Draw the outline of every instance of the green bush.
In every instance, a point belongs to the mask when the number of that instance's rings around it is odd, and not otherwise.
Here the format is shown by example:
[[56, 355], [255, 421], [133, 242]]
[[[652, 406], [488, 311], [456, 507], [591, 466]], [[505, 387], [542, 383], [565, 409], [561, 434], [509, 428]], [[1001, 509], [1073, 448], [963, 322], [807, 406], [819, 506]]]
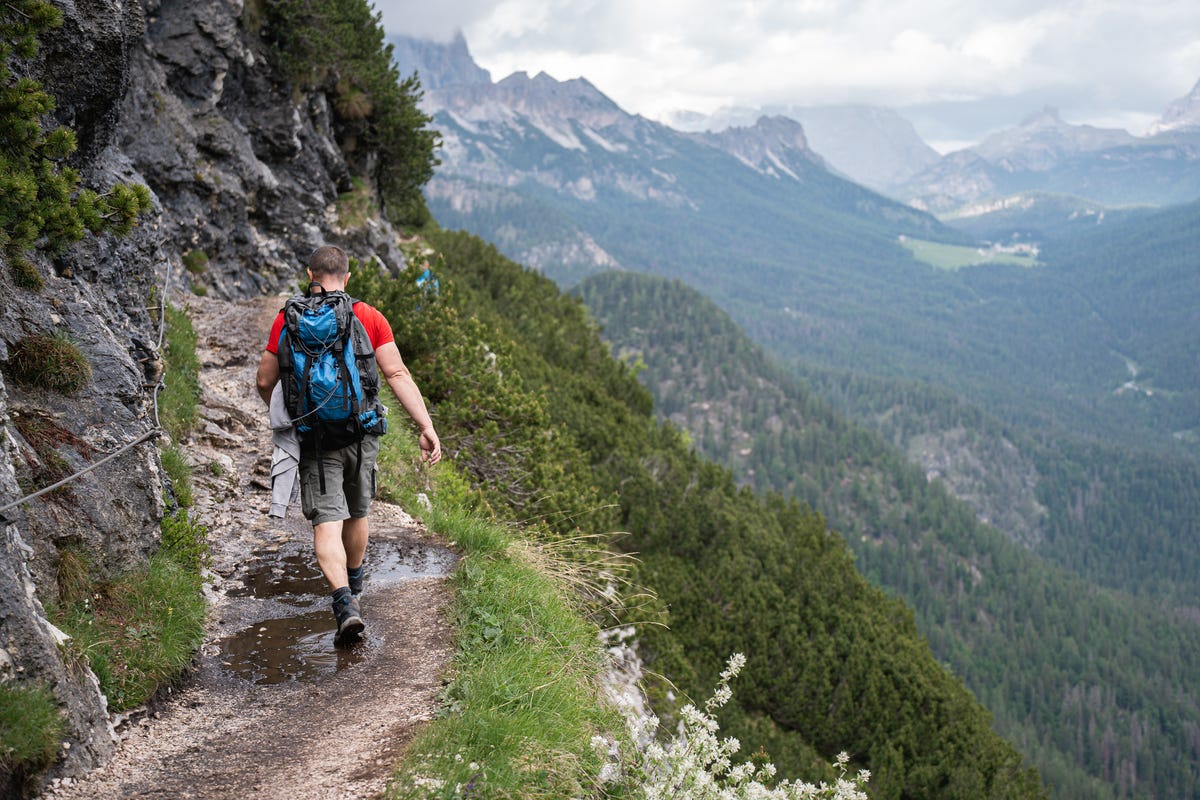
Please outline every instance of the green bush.
[[18, 383], [29, 388], [41, 388], [67, 395], [73, 394], [88, 384], [92, 377], [92, 369], [86, 357], [72, 341], [64, 330], [53, 334], [33, 334], [17, 342], [12, 349], [7, 365], [7, 373]]
[[203, 273], [207, 271], [209, 264], [209, 258], [205, 251], [198, 249], [191, 249], [181, 257], [183, 265], [188, 272], [194, 275]]
[[65, 722], [49, 689], [33, 686], [0, 685], [0, 776], [36, 773], [51, 763], [55, 756], [65, 729]]
[[77, 147], [74, 132], [64, 126], [47, 131], [42, 123], [55, 108], [55, 101], [37, 81], [14, 72], [13, 61], [35, 58], [39, 35], [62, 24], [62, 12], [44, 0], [11, 0], [0, 4], [0, 136], [5, 144], [0, 150], [0, 246], [12, 260], [18, 284], [31, 289], [38, 282], [22, 263], [23, 255], [37, 244], [56, 252], [89, 232], [127, 233], [152, 203], [146, 186], [117, 184], [104, 193], [80, 188], [80, 174], [65, 162]]

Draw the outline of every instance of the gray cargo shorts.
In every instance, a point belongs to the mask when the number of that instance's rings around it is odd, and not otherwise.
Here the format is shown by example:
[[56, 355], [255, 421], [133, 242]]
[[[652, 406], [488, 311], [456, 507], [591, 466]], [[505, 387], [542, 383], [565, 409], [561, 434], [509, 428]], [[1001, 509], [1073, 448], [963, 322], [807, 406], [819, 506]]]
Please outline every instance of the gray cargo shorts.
[[[361, 462], [358, 457], [359, 448], [357, 444], [319, 454], [302, 450], [299, 467], [301, 486], [302, 511], [305, 517], [315, 525], [352, 518], [362, 518], [367, 516], [370, 504], [376, 493], [376, 461], [379, 449], [378, 436], [366, 435], [361, 442]], [[321, 474], [322, 470], [324, 474], [325, 492], [321, 493]]]

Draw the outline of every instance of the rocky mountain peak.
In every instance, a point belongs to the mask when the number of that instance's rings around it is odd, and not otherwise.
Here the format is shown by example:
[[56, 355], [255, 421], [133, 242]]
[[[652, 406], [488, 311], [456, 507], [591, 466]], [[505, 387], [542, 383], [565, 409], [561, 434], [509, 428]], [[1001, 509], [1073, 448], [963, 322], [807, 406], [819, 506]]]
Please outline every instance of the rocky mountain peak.
[[696, 134], [698, 140], [728, 153], [758, 172], [778, 177], [785, 175], [796, 179], [805, 166], [815, 164], [824, 167], [824, 162], [809, 146], [802, 124], [790, 118], [779, 115], [769, 116], [763, 115], [750, 127], [730, 127], [718, 133]]
[[1192, 90], [1186, 95], [1171, 102], [1160, 119], [1152, 125], [1148, 132], [1151, 136], [1169, 132], [1200, 129], [1200, 81], [1198, 81]]
[[454, 86], [488, 85], [493, 81], [490, 72], [477, 64], [470, 53], [464, 36], [460, 30], [449, 42], [438, 42], [399, 35], [388, 38], [393, 47], [393, 59], [401, 76], [407, 76], [415, 72], [419, 75], [422, 87], [428, 91]]
[[613, 122], [616, 116], [627, 116], [614, 102], [583, 77], [561, 82], [545, 72], [540, 72], [531, 79], [526, 72], [517, 72], [496, 83], [492, 95], [520, 113], [554, 113], [565, 119], [574, 119], [594, 127], [604, 127]]

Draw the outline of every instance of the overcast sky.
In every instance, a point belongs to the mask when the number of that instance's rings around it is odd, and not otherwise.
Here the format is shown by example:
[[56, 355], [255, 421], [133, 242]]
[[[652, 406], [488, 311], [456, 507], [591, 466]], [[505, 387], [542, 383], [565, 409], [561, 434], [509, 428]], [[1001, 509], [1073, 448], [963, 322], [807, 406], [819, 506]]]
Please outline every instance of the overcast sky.
[[810, 105], [863, 103], [893, 107], [910, 119], [929, 142], [943, 151], [973, 142], [1049, 104], [1059, 108], [1065, 121], [1125, 128], [1140, 135], [1172, 99], [1187, 94], [1200, 78], [1200, 4], [1195, 0], [992, 0], [572, 0], [373, 0], [388, 32], [446, 40], [461, 28], [476, 60], [498, 80], [517, 70], [547, 73], [560, 80], [584, 76], [627, 110], [657, 119], [674, 110], [714, 111], [724, 106]]

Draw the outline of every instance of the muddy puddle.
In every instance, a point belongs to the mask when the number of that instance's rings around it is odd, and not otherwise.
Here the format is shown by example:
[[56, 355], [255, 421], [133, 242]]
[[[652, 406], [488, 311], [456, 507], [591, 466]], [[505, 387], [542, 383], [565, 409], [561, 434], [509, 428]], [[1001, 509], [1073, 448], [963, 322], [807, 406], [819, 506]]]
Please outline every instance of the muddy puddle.
[[[220, 641], [220, 661], [223, 667], [242, 679], [258, 684], [316, 681], [367, 660], [386, 644], [382, 636], [368, 628], [368, 635], [351, 647], [334, 647], [335, 623], [329, 608], [329, 590], [318, 568], [310, 546], [291, 544], [272, 550], [254, 552], [254, 561], [237, 586], [227, 592], [238, 616], [254, 620], [239, 632]], [[447, 575], [453, 568], [457, 556], [443, 548], [413, 542], [375, 539], [368, 545], [364, 599], [403, 581]]]

